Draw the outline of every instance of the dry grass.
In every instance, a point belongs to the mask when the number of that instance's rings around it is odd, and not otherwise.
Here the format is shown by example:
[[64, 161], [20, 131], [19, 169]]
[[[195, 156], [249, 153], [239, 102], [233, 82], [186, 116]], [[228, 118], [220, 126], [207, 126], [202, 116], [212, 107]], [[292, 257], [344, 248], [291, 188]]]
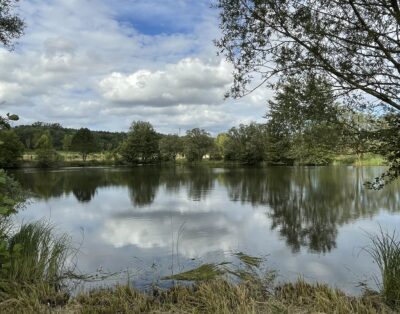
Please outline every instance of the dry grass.
[[349, 313], [396, 313], [385, 305], [377, 294], [373, 294], [356, 297], [347, 296], [343, 292], [332, 289], [325, 285], [311, 285], [302, 281], [292, 284], [288, 283], [269, 291], [265, 289], [263, 285], [256, 281], [245, 281], [239, 284], [234, 284], [222, 279], [215, 279], [190, 286], [177, 286], [164, 291], [155, 289], [148, 293], [140, 292], [127, 286], [118, 286], [112, 289], [99, 289], [80, 294], [66, 303], [64, 295], [54, 295], [52, 300], [41, 299], [41, 296], [32, 291], [28, 294], [22, 295], [18, 298], [1, 303], [0, 308], [1, 313], [222, 313], [235, 313], [239, 314], [258, 313]]

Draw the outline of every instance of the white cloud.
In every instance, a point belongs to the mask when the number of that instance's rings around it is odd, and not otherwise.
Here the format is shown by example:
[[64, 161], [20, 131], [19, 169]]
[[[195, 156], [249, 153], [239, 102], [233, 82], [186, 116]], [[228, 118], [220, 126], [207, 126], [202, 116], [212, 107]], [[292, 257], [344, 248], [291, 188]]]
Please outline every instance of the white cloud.
[[101, 91], [104, 98], [110, 101], [120, 103], [125, 103], [132, 105], [168, 106], [180, 104], [190, 104], [199, 105], [204, 104], [213, 105], [222, 104], [224, 94], [231, 82], [231, 67], [226, 63], [222, 61], [217, 64], [208, 64], [203, 62], [199, 59], [187, 58], [180, 61], [176, 64], [168, 64], [165, 69], [152, 72], [148, 70], [140, 70], [128, 75], [120, 73], [113, 73], [102, 80], [99, 85]]
[[232, 81], [231, 66], [217, 56], [211, 40], [218, 37], [218, 23], [215, 12], [204, 2], [170, 0], [149, 2], [144, 0], [111, 2], [104, 0], [33, 0], [20, 2], [20, 11], [27, 24], [26, 32], [12, 53], [0, 48], [0, 114], [14, 112], [21, 117], [20, 123], [31, 123], [35, 121], [58, 122], [69, 127], [87, 127], [95, 129], [126, 130], [133, 119], [148, 120], [161, 132], [172, 132], [179, 128], [205, 127], [214, 132], [222, 131], [238, 123], [260, 118], [264, 110], [263, 94], [259, 97], [255, 95], [240, 101], [223, 101], [223, 96]]

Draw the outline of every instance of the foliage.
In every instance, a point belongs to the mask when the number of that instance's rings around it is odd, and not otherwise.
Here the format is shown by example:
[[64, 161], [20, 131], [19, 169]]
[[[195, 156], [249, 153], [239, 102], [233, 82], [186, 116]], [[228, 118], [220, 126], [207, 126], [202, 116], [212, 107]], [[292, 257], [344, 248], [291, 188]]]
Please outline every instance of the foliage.
[[221, 160], [224, 158], [225, 154], [225, 147], [228, 137], [227, 133], [222, 133], [218, 134], [214, 141], [214, 147], [212, 151], [211, 150], [210, 159], [213, 160]]
[[12, 42], [15, 38], [19, 38], [23, 34], [24, 26], [24, 21], [17, 15], [12, 13], [12, 9], [13, 10], [18, 0], [1, 0], [0, 3], [0, 43], [4, 45], [5, 47], [12, 48]]
[[17, 115], [13, 114], [9, 115], [11, 114], [7, 113], [6, 117], [4, 117], [0, 116], [0, 130], [5, 129], [9, 129], [11, 128], [10, 121], [15, 121], [19, 120], [19, 117]]
[[36, 146], [36, 153], [38, 162], [41, 167], [48, 167], [52, 165], [61, 159], [61, 156], [54, 150], [51, 139], [50, 132], [45, 132], [38, 140]]
[[350, 0], [336, 1], [324, 0], [320, 1], [310, 0], [303, 1], [249, 0], [217, 0], [217, 6], [220, 10], [222, 37], [217, 44], [221, 51], [235, 66], [235, 83], [232, 89], [233, 96], [239, 96], [246, 92], [247, 86], [252, 80], [254, 72], [259, 73], [264, 81], [280, 73], [289, 78], [305, 72], [323, 73], [337, 88], [338, 92], [350, 92], [357, 90], [370, 94], [389, 106], [400, 110], [400, 66], [398, 59], [400, 40], [400, 10], [397, 1], [386, 1], [376, 0], [355, 2]]
[[19, 184], [6, 174], [4, 170], [0, 169], [0, 217], [4, 218], [14, 213], [21, 207], [22, 207], [25, 200], [26, 195], [22, 190]]
[[342, 146], [344, 152], [356, 154], [360, 162], [363, 158], [365, 153], [373, 152], [374, 142], [376, 142], [372, 135], [382, 127], [382, 124], [379, 118], [374, 115], [361, 112], [344, 109], [340, 113], [339, 119], [342, 126], [341, 130], [342, 134], [341, 146]]
[[336, 147], [338, 136], [337, 129], [333, 128], [323, 123], [322, 124], [311, 126], [306, 129], [305, 128], [301, 134], [295, 134], [291, 140], [291, 146], [287, 154], [287, 158], [295, 160], [300, 164], [309, 165], [326, 165], [332, 162], [336, 153]]
[[384, 118], [385, 124], [386, 125], [379, 130], [372, 133], [372, 138], [374, 138], [376, 143], [374, 152], [382, 155], [386, 158], [389, 163], [389, 169], [380, 176], [376, 178], [373, 182], [367, 182], [367, 186], [374, 189], [380, 189], [386, 184], [393, 181], [400, 176], [400, 114], [396, 114], [387, 114]]
[[81, 153], [82, 159], [84, 161], [86, 161], [87, 155], [91, 153], [96, 151], [98, 149], [97, 144], [94, 137], [92, 133], [89, 129], [85, 128], [82, 128], [73, 136], [71, 144], [71, 148]]
[[206, 154], [211, 152], [214, 144], [213, 140], [209, 133], [203, 129], [195, 128], [194, 129], [188, 130], [185, 137], [184, 142], [184, 153], [187, 160], [191, 162], [196, 161], [201, 161]]
[[1, 263], [2, 279], [26, 284], [33, 284], [39, 282], [45, 282], [50, 284], [57, 288], [63, 278], [66, 269], [65, 265], [67, 256], [69, 251], [69, 241], [67, 236], [63, 235], [59, 237], [54, 236], [53, 228], [47, 224], [42, 222], [23, 224], [17, 232], [9, 236], [8, 243], [9, 260], [5, 263], [4, 258]]
[[395, 232], [391, 233], [385, 232], [381, 229], [380, 234], [371, 236], [372, 245], [367, 250], [379, 267], [381, 274], [382, 293], [387, 303], [392, 306], [400, 309], [400, 240], [396, 236]]
[[22, 156], [24, 149], [23, 145], [20, 141], [18, 137], [13, 130], [2, 130], [0, 133], [0, 167], [13, 167], [17, 165], [18, 161]]
[[65, 136], [64, 134], [63, 143], [63, 150], [66, 151], [70, 151], [72, 147], [72, 143], [73, 135], [67, 134]]
[[[68, 145], [64, 147], [64, 143], [69, 144], [69, 139], [73, 137], [73, 136], [79, 130], [62, 127], [59, 123], [50, 123], [36, 122], [31, 125], [26, 125], [16, 126], [14, 129], [17, 134], [27, 149], [34, 149], [37, 141], [43, 133], [50, 132], [53, 146], [56, 150], [65, 150], [65, 148], [72, 148]], [[95, 131], [91, 131], [96, 140], [98, 148], [101, 150], [107, 150], [109, 151], [117, 148], [122, 141], [126, 138], [126, 134], [119, 132]]]
[[159, 144], [159, 149], [161, 156], [163, 160], [171, 161], [171, 160], [175, 161], [177, 155], [182, 153], [183, 151], [183, 143], [181, 138], [177, 135], [165, 135], [160, 139]]
[[254, 164], [262, 161], [266, 159], [266, 146], [268, 143], [268, 138], [266, 126], [263, 124], [252, 123], [248, 125], [241, 124], [238, 128], [235, 127], [231, 128], [227, 134], [227, 138], [224, 144], [224, 157], [226, 160], [237, 161], [250, 164]]
[[[267, 0], [263, 1], [253, 0], [217, 0], [216, 7], [220, 9], [222, 37], [215, 43], [220, 50], [234, 66], [234, 84], [228, 96], [239, 97], [253, 91], [249, 86], [274, 85], [274, 77], [301, 79], [310, 74], [324, 77], [330, 86], [334, 86], [333, 94], [338, 97], [345, 97], [347, 107], [353, 111], [367, 108], [378, 112], [373, 101], [367, 102], [364, 96], [369, 95], [377, 99], [384, 109], [392, 109], [397, 115], [400, 108], [400, 65], [399, 61], [400, 31], [400, 10], [398, 1], [387, 1], [375, 0], [355, 2], [351, 0], [335, 1], [325, 0], [285, 1]], [[400, 165], [390, 153], [390, 171], [384, 174], [377, 186], [399, 175]], [[391, 150], [398, 150], [399, 145], [390, 147]], [[260, 82], [255, 82], [255, 78], [261, 78]], [[385, 137], [378, 139], [385, 142]]]
[[[282, 80], [277, 86], [277, 92], [275, 98], [269, 102], [269, 110], [266, 116], [269, 124], [269, 130], [272, 136], [273, 145], [279, 145], [280, 147], [280, 158], [291, 160], [295, 160], [302, 164], [327, 164], [332, 161], [334, 154], [338, 152], [338, 145], [341, 139], [340, 137], [343, 126], [339, 122], [339, 108], [334, 99], [331, 87], [326, 80], [315, 76], [311, 75], [306, 77], [304, 82], [294, 78], [290, 78], [286, 80]], [[272, 154], [271, 159], [276, 160], [278, 155]], [[279, 144], [278, 141], [284, 142]]]
[[159, 142], [159, 136], [156, 132], [153, 127], [149, 122], [139, 121], [134, 121], [131, 126], [129, 130], [127, 139], [123, 143], [120, 148], [120, 152], [124, 160], [130, 163], [144, 162], [144, 163], [153, 161], [158, 159], [159, 153], [158, 140]]

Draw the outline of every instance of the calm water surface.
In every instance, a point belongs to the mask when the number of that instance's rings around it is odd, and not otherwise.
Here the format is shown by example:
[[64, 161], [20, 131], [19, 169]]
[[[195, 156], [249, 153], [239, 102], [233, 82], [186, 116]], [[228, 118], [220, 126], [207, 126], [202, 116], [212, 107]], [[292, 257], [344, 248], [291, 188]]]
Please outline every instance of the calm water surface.
[[83, 272], [93, 273], [100, 269], [109, 272], [127, 271], [136, 284], [145, 286], [161, 276], [188, 269], [203, 262], [218, 262], [230, 260], [233, 252], [242, 251], [252, 255], [266, 256], [268, 268], [279, 270], [279, 281], [296, 280], [301, 274], [306, 280], [326, 282], [353, 294], [359, 292], [358, 282], [365, 281], [372, 285], [374, 275], [378, 275], [377, 267], [362, 249], [369, 243], [367, 233], [377, 233], [380, 224], [386, 230], [400, 229], [400, 183], [396, 182], [382, 191], [366, 191], [362, 184], [384, 170], [378, 167], [318, 167], [230, 168], [190, 167], [172, 167], [104, 168], [71, 168], [47, 171], [37, 170], [22, 170], [13, 173], [14, 177], [35, 194], [26, 209], [18, 214], [17, 221], [34, 221], [44, 218], [52, 222], [60, 232], [66, 232], [71, 235], [75, 246], [81, 247], [76, 266]]

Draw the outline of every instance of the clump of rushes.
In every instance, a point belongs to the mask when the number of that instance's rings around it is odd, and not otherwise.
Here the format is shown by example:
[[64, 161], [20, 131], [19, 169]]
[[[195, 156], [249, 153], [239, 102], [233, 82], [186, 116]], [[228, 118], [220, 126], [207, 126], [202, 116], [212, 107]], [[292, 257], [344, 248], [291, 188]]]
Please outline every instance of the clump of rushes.
[[395, 232], [391, 233], [384, 231], [381, 229], [379, 234], [370, 236], [372, 242], [371, 246], [367, 248], [367, 251], [372, 257], [379, 267], [381, 274], [381, 292], [386, 302], [391, 306], [400, 310], [400, 241]]
[[9, 263], [4, 268], [6, 277], [15, 282], [22, 282], [27, 283], [46, 282], [57, 287], [63, 278], [66, 268], [65, 263], [69, 253], [70, 249], [69, 239], [65, 234], [58, 237], [54, 235], [52, 227], [46, 223], [39, 222], [22, 225], [18, 231], [9, 238]]
[[66, 235], [55, 236], [52, 227], [46, 223], [40, 222], [24, 224], [15, 232], [11, 233], [2, 234], [0, 261], [0, 313], [12, 304], [14, 308], [26, 303], [30, 306], [35, 303], [54, 304], [65, 303], [69, 298], [63, 286], [65, 281], [69, 275], [66, 262], [72, 252], [70, 248], [69, 239]]

